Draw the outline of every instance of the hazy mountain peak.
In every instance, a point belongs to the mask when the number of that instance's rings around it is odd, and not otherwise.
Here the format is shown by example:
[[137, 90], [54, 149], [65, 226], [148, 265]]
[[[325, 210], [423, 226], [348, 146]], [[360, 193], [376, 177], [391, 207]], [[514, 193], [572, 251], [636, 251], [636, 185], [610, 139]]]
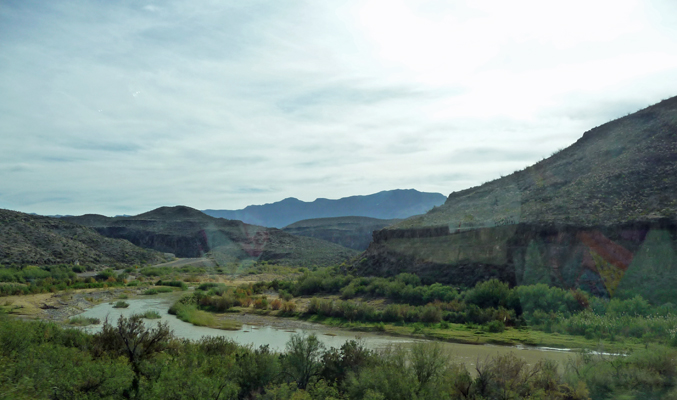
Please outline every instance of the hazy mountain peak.
[[240, 210], [202, 210], [205, 214], [215, 217], [240, 220], [246, 223], [264, 226], [281, 228], [298, 221], [309, 219], [356, 216], [383, 219], [401, 219], [424, 213], [435, 207], [443, 204], [446, 198], [443, 194], [419, 192], [413, 189], [397, 189], [366, 195], [351, 196], [333, 200], [331, 199], [319, 198], [311, 202], [305, 202], [292, 197], [274, 203], [261, 205], [252, 205]]
[[209, 218], [209, 216], [199, 210], [185, 206], [180, 205], [176, 206], [165, 206], [157, 208], [148, 212], [137, 215], [133, 218], [140, 219], [202, 219]]

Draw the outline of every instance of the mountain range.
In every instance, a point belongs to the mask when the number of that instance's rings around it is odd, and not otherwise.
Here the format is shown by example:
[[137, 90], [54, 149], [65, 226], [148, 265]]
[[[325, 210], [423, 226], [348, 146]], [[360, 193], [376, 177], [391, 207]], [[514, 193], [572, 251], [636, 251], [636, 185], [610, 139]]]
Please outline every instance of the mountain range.
[[202, 210], [205, 214], [215, 217], [242, 221], [249, 224], [271, 227], [282, 228], [299, 221], [308, 219], [355, 216], [360, 216], [381, 219], [401, 219], [424, 213], [436, 206], [443, 204], [446, 198], [443, 194], [420, 192], [413, 189], [404, 190], [398, 189], [362, 196], [352, 196], [334, 200], [321, 198], [311, 202], [305, 202], [291, 197], [275, 203], [260, 205], [252, 205], [240, 210], [216, 210], [212, 209]]
[[111, 238], [125, 239], [137, 246], [174, 254], [179, 257], [208, 257], [219, 265], [238, 263], [246, 260], [263, 261], [302, 266], [339, 264], [357, 255], [357, 251], [315, 238], [291, 235], [278, 229], [251, 225], [238, 221], [211, 217], [195, 209], [184, 206], [163, 207], [132, 217], [109, 217], [92, 214], [73, 217], [64, 217], [63, 220], [92, 228], [102, 235]]
[[603, 296], [642, 294], [646, 298], [677, 302], [677, 196], [677, 96], [586, 132], [571, 146], [525, 169], [483, 185], [450, 194], [444, 204], [422, 215], [413, 217], [374, 233], [372, 244], [354, 267], [358, 274], [392, 275], [401, 272], [414, 272], [428, 280], [468, 286], [493, 277], [515, 284], [544, 283], [569, 288], [581, 288]]

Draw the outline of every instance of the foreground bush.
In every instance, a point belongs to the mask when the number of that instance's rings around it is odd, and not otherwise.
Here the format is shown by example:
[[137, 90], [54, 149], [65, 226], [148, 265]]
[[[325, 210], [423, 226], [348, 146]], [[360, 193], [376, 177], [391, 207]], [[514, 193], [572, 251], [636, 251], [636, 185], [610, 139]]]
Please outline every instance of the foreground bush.
[[639, 351], [625, 357], [585, 354], [575, 357], [564, 367], [545, 361], [531, 365], [512, 354], [479, 360], [472, 371], [448, 354], [441, 343], [418, 343], [408, 347], [391, 347], [377, 351], [370, 350], [358, 341], [348, 341], [338, 349], [326, 349], [315, 335], [294, 336], [283, 353], [272, 352], [266, 345], [257, 349], [239, 345], [225, 338], [209, 337], [194, 341], [176, 339], [166, 325], [147, 326], [140, 315], [105, 323], [101, 333], [93, 335], [43, 322], [25, 322], [0, 315], [0, 398], [7, 399], [289, 399], [340, 399], [349, 400], [376, 399], [429, 400], [548, 399], [567, 400], [590, 399], [676, 399], [677, 354], [660, 347]]

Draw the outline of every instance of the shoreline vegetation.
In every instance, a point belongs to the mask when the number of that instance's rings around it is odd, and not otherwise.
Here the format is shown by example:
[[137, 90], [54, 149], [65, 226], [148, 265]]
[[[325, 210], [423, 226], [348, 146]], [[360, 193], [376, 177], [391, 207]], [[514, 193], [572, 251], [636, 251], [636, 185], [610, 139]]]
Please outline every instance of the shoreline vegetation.
[[142, 315], [120, 318], [115, 322], [105, 321], [100, 333], [92, 334], [51, 323], [19, 320], [0, 314], [0, 391], [5, 398], [22, 399], [42, 398], [151, 399], [165, 398], [295, 400], [453, 399], [566, 399], [571, 400], [624, 398], [649, 399], [677, 399], [677, 351], [663, 346], [648, 346], [621, 358], [589, 353], [574, 354], [563, 367], [546, 360], [530, 365], [512, 353], [479, 360], [471, 372], [459, 359], [444, 351], [439, 342], [421, 342], [409, 347], [391, 346], [381, 350], [369, 350], [359, 341], [348, 341], [339, 348], [327, 348], [313, 335], [293, 335], [283, 352], [273, 352], [266, 346], [243, 346], [223, 337], [205, 337], [199, 340], [176, 339], [166, 324], [145, 325]]
[[[571, 350], [571, 361], [565, 365], [549, 366], [548, 361], [531, 367], [514, 355], [497, 357], [480, 362], [473, 372], [447, 358], [442, 363], [446, 381], [435, 381], [435, 390], [449, 390], [443, 398], [462, 399], [498, 398], [482, 390], [507, 390], [513, 398], [599, 399], [623, 397], [677, 399], [677, 348], [677, 317], [672, 304], [652, 304], [640, 297], [603, 299], [582, 292], [541, 285], [511, 287], [493, 279], [470, 288], [423, 284], [416, 275], [402, 274], [388, 278], [350, 276], [340, 267], [309, 269], [253, 264], [242, 271], [237, 280], [232, 275], [190, 266], [178, 268], [150, 267], [100, 271], [89, 277], [54, 276], [64, 270], [44, 268], [50, 275], [30, 280], [24, 277], [36, 273], [34, 268], [0, 276], [25, 279], [8, 283], [29, 288], [0, 299], [0, 313], [38, 317], [62, 307], [58, 325], [42, 322], [27, 330], [49, 327], [50, 335], [89, 335], [72, 341], [96, 342], [99, 334], [72, 333], [67, 327], [97, 323], [68, 313], [105, 301], [124, 305], [125, 300], [168, 292], [184, 293], [169, 310], [180, 319], [195, 325], [238, 331], [247, 315], [277, 317], [317, 323], [342, 329], [433, 340], [471, 344], [540, 347]], [[386, 351], [371, 352], [377, 363], [350, 370], [341, 380], [330, 381], [318, 375], [308, 378], [272, 379], [255, 390], [249, 380], [229, 381], [234, 398], [285, 399], [297, 398], [374, 399], [397, 398], [384, 384], [393, 380], [408, 382], [422, 392], [402, 394], [402, 399], [419, 398], [426, 386], [411, 378], [416, 375], [410, 370], [403, 376], [397, 375], [404, 366], [414, 362], [415, 354], [406, 349], [393, 347]], [[177, 372], [176, 383], [188, 375], [205, 383], [215, 376], [183, 371], [185, 365], [165, 364], [160, 375], [138, 375], [131, 360], [124, 365], [115, 365], [123, 393], [112, 389], [107, 398], [127, 398], [151, 389], [161, 391], [170, 383], [164, 373]], [[203, 346], [205, 342], [182, 341], [181, 345], [172, 344], [157, 354], [158, 359], [175, 360], [180, 346]], [[245, 346], [245, 354], [268, 354], [268, 361], [282, 368], [288, 355]], [[34, 392], [9, 379], [0, 375], [0, 385], [12, 385], [7, 393]], [[19, 353], [0, 357], [0, 363], [8, 372], [17, 365]], [[343, 356], [343, 348], [321, 352], [320, 364]], [[547, 374], [556, 385], [546, 389], [530, 378]], [[159, 316], [158, 312], [124, 319], [124, 326], [129, 327], [133, 318], [149, 321]], [[36, 310], [29, 313], [16, 299], [33, 299]], [[0, 326], [26, 323], [0, 315]], [[515, 367], [513, 379], [502, 379], [501, 372]], [[230, 342], [218, 348], [241, 349], [239, 345]], [[534, 398], [522, 391], [525, 387], [540, 394]], [[241, 356], [230, 368], [243, 368]], [[7, 328], [3, 330], [0, 340], [7, 341]], [[184, 382], [181, 391], [188, 387], [195, 388]], [[90, 288], [79, 289], [83, 282]], [[423, 398], [437, 398], [427, 393]], [[157, 392], [145, 398], [156, 398]]]
[[[232, 330], [241, 329], [236, 314], [256, 314], [297, 319], [355, 331], [364, 331], [469, 344], [521, 345], [570, 349], [585, 349], [621, 352], [640, 348], [652, 343], [676, 346], [677, 318], [672, 304], [653, 305], [638, 296], [627, 299], [600, 299], [580, 291], [570, 291], [541, 284], [512, 288], [498, 281], [483, 282], [472, 288], [457, 288], [440, 284], [424, 285], [416, 275], [402, 274], [391, 278], [357, 277], [342, 273], [344, 266], [320, 268], [314, 270], [255, 263], [244, 268], [236, 282], [220, 268], [209, 268], [186, 265], [177, 268], [152, 266], [100, 271], [89, 277], [78, 277], [75, 271], [87, 270], [85, 266], [70, 266], [71, 272], [65, 271], [67, 266], [47, 267], [0, 268], [1, 288], [8, 284], [29, 287], [16, 293], [65, 293], [69, 298], [84, 283], [119, 295], [106, 295], [106, 300], [128, 298], [127, 294], [150, 295], [172, 291], [186, 291], [190, 285], [194, 288], [174, 311], [179, 319], [201, 326]], [[0, 309], [15, 314], [31, 314], [27, 309], [0, 298]], [[39, 308], [59, 308], [65, 302], [62, 296], [54, 306], [44, 303]], [[67, 322], [77, 311], [72, 309], [57, 321]], [[43, 312], [36, 306], [32, 314]], [[68, 289], [57, 290], [61, 285]]]
[[423, 338], [468, 344], [519, 345], [565, 349], [586, 349], [596, 351], [625, 352], [638, 349], [653, 343], [668, 346], [676, 346], [677, 317], [671, 304], [653, 305], [638, 296], [626, 299], [600, 299], [581, 291], [570, 291], [541, 284], [511, 288], [497, 280], [482, 282], [471, 288], [456, 288], [439, 284], [423, 285], [415, 275], [401, 274], [392, 278], [355, 277], [338, 273], [338, 268], [325, 268], [312, 272], [307, 270], [298, 278], [236, 285], [216, 282], [203, 282], [190, 294], [177, 301], [176, 305], [193, 307], [198, 311], [210, 312], [222, 320], [238, 320], [234, 315], [247, 313], [297, 319], [357, 331], [382, 332], [390, 335]]

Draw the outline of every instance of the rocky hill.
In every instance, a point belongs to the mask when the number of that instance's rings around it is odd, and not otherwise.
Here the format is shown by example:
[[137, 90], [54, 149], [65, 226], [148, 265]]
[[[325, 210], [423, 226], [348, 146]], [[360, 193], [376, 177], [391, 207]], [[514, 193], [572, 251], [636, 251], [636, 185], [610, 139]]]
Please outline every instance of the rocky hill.
[[427, 279], [467, 285], [496, 276], [513, 284], [542, 282], [564, 287], [579, 287], [604, 296], [641, 294], [654, 299], [677, 298], [672, 288], [677, 284], [677, 96], [589, 131], [573, 145], [523, 170], [480, 186], [450, 194], [445, 203], [423, 215], [414, 217], [375, 233], [374, 242], [355, 267], [362, 274], [391, 274], [402, 271], [416, 272]]
[[49, 265], [65, 263], [71, 264], [76, 262], [93, 266], [104, 265], [108, 266], [153, 263], [165, 261], [164, 255], [158, 252], [140, 248], [125, 240], [108, 238], [101, 235], [92, 229], [55, 218], [36, 216], [13, 211], [0, 209], [0, 264], [8, 265], [12, 264], [23, 265]]
[[337, 200], [323, 199], [317, 199], [312, 202], [305, 202], [291, 197], [275, 203], [262, 205], [252, 205], [240, 210], [203, 210], [210, 216], [244, 221], [246, 223], [270, 227], [281, 228], [302, 220], [324, 218], [355, 216], [361, 216], [382, 219], [401, 219], [424, 213], [431, 209], [444, 203], [445, 199], [443, 194], [420, 192], [412, 189], [402, 190], [396, 190], [384, 191], [370, 195], [345, 197]]
[[379, 230], [403, 220], [399, 219], [392, 219], [388, 220], [365, 217], [338, 217], [334, 218], [323, 218], [311, 219], [299, 221], [283, 228], [283, 231], [294, 235], [312, 237], [338, 244], [342, 246], [362, 251], [367, 249], [372, 240], [372, 235], [374, 231]]
[[91, 227], [104, 236], [115, 238], [124, 238], [138, 246], [164, 252], [173, 253], [179, 257], [210, 257], [219, 264], [236, 263], [245, 260], [262, 260], [292, 265], [328, 265], [341, 263], [357, 255], [356, 251], [331, 243], [312, 238], [295, 236], [280, 230], [251, 225], [238, 221], [211, 217], [197, 210], [183, 206], [163, 207], [132, 217], [116, 217], [112, 218], [99, 215], [86, 215], [75, 217], [64, 217], [67, 221]]

